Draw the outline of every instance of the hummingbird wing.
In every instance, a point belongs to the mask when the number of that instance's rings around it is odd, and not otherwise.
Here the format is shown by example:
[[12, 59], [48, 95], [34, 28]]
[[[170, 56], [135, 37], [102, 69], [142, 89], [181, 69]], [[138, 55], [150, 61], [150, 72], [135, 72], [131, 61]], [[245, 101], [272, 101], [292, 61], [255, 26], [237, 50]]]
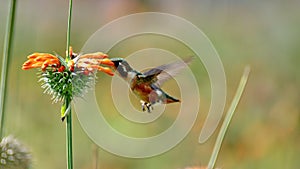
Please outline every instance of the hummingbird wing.
[[[194, 57], [190, 57], [186, 59], [182, 60], [184, 61], [179, 60], [181, 61], [170, 62], [172, 63], [162, 65], [145, 72], [142, 74], [146, 77], [151, 77], [151, 79], [153, 79], [156, 85], [161, 86], [162, 84], [176, 75], [184, 68], [186, 68], [188, 64], [192, 61]], [[154, 78], [155, 77], [157, 78]]]

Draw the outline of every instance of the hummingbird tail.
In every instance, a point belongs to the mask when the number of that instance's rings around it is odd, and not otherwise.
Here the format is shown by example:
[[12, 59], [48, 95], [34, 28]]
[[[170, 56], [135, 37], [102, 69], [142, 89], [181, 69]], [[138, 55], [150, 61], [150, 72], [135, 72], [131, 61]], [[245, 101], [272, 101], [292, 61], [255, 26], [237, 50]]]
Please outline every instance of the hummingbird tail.
[[172, 97], [168, 95], [166, 95], [166, 104], [177, 102], [180, 102], [180, 100]]

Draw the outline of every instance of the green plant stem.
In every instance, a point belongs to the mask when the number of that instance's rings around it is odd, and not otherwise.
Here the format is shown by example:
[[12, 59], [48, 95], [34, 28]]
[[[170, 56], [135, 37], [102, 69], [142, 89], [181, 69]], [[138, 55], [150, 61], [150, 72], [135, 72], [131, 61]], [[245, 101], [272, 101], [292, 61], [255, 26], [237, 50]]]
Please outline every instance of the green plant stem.
[[72, 0], [69, 0], [69, 7], [68, 18], [67, 33], [67, 45], [66, 49], [67, 47], [66, 52], [67, 50], [66, 62], [67, 62], [71, 59], [70, 56], [70, 49], [69, 51], [70, 43], [71, 27], [72, 11], [72, 2], [73, 4]]
[[[72, 143], [72, 114], [71, 107], [70, 108], [70, 109], [67, 115], [66, 116], [66, 135], [67, 139], [66, 137], [67, 143], [67, 168], [69, 169], [73, 169], [73, 160]], [[66, 102], [65, 102], [66, 104], [65, 105], [67, 109], [70, 105], [71, 106], [71, 100], [70, 98], [66, 98]]]
[[[66, 116], [66, 126], [67, 152], [67, 169], [73, 169], [73, 154], [72, 149], [73, 151], [72, 140], [72, 120], [71, 101], [72, 101], [71, 96], [64, 99], [66, 99], [65, 104], [66, 111], [69, 107], [69, 111]], [[71, 58], [70, 57], [70, 49], [69, 51], [70, 41], [71, 24], [72, 14], [72, 0], [69, 0], [69, 7], [68, 18], [67, 37], [67, 44], [66, 48], [67, 48], [66, 60], [67, 64], [68, 62]]]
[[237, 106], [240, 100], [242, 94], [244, 90], [245, 86], [247, 82], [250, 71], [250, 67], [246, 67], [244, 71], [243, 75], [240, 81], [240, 83], [237, 90], [232, 102], [227, 112], [226, 116], [222, 125], [216, 141], [210, 160], [207, 167], [209, 169], [213, 169], [214, 166], [221, 146], [226, 132], [234, 113]]
[[4, 134], [4, 130], [5, 106], [6, 90], [7, 82], [8, 66], [9, 60], [11, 53], [12, 45], [13, 41], [13, 37], [15, 18], [16, 0], [11, 0], [10, 8], [10, 12], [8, 16], [7, 25], [5, 36], [4, 48], [3, 55], [2, 69], [1, 76], [1, 86], [0, 107], [1, 105], [0, 112], [1, 125], [0, 128], [0, 139], [2, 139]]

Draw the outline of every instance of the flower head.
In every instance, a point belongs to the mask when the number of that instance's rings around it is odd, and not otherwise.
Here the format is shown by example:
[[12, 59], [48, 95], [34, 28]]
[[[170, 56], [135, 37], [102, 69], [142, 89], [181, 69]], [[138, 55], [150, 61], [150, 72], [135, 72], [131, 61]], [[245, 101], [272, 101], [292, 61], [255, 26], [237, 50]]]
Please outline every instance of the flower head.
[[39, 80], [42, 84], [42, 88], [46, 89], [44, 92], [51, 95], [54, 102], [62, 101], [65, 97], [71, 98], [79, 96], [80, 98], [86, 90], [92, 86], [95, 78], [96, 72], [100, 71], [112, 76], [114, 75], [113, 71], [108, 67], [103, 67], [103, 65], [110, 66], [115, 65], [110, 60], [106, 54], [99, 52], [81, 55], [73, 52], [71, 46], [69, 50], [70, 54], [70, 60], [66, 60], [58, 55], [54, 55], [46, 53], [34, 53], [28, 56], [28, 60], [23, 64], [22, 69], [26, 70], [34, 68], [38, 68], [40, 72], [39, 75], [40, 80]]

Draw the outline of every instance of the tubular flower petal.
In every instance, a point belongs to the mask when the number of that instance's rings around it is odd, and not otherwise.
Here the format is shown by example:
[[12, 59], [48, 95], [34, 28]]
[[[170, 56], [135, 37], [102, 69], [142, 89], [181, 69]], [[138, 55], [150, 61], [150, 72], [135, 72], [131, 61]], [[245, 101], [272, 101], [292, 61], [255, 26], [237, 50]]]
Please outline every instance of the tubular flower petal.
[[97, 62], [100, 64], [102, 64], [110, 66], [114, 66], [114, 63], [109, 59], [103, 59]]
[[97, 59], [101, 59], [108, 58], [108, 55], [101, 52], [97, 52], [95, 53], [85, 54], [80, 57], [82, 58]]
[[98, 70], [103, 72], [111, 76], [115, 75], [114, 74], [110, 68], [106, 67], [104, 67], [98, 66], [97, 69]]
[[88, 74], [92, 73], [96, 71], [100, 71], [112, 76], [114, 75], [113, 71], [109, 68], [100, 66], [101, 65], [114, 66], [114, 64], [109, 58], [108, 60], [108, 55], [105, 54], [101, 52], [97, 52], [95, 53], [87, 54], [79, 56], [78, 56], [79, 58], [75, 65], [78, 70], [80, 70], [86, 74]]
[[60, 63], [59, 59], [55, 56], [47, 53], [34, 53], [26, 57], [29, 59], [23, 64], [22, 68], [23, 70], [27, 70], [33, 68], [41, 68], [44, 72], [47, 67], [59, 68], [60, 67]]

